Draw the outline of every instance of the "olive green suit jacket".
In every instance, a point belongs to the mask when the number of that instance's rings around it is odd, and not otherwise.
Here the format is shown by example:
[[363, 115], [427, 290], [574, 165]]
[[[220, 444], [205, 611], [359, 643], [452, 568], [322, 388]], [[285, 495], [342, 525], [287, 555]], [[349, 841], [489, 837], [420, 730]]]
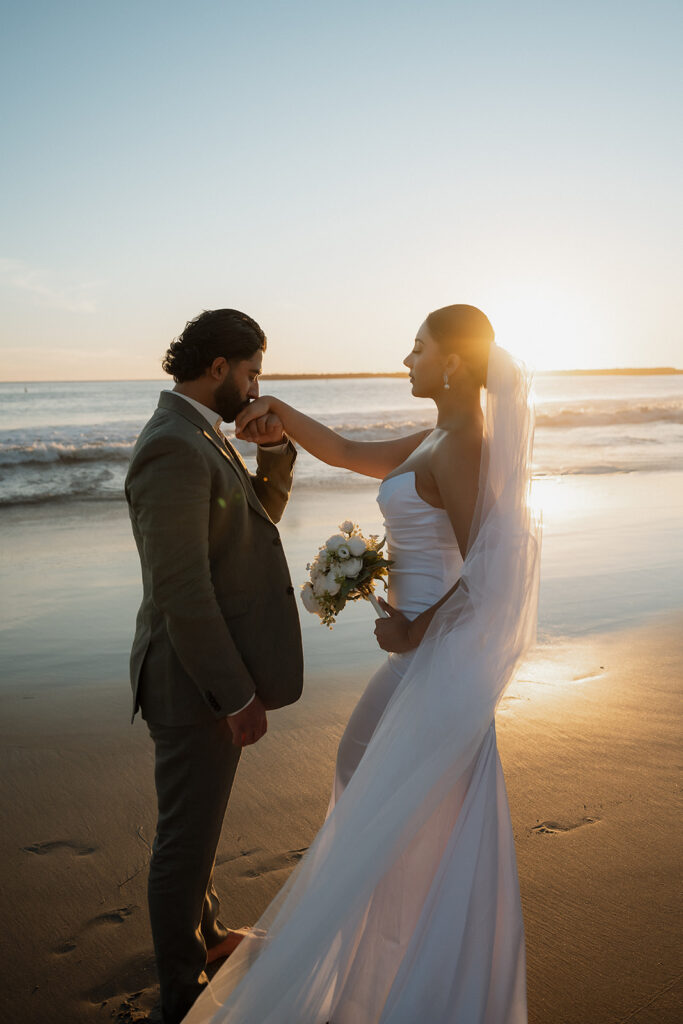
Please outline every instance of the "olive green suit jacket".
[[296, 600], [277, 527], [290, 493], [296, 452], [290, 442], [284, 451], [258, 450], [256, 475], [250, 474], [235, 449], [222, 443], [201, 414], [183, 398], [171, 392], [162, 392], [157, 410], [141, 432], [135, 447], [124, 487], [141, 564], [143, 589], [130, 662], [134, 717], [139, 707], [147, 721], [165, 725], [194, 724], [236, 712], [257, 693], [268, 709], [296, 702], [302, 692], [303, 656]]

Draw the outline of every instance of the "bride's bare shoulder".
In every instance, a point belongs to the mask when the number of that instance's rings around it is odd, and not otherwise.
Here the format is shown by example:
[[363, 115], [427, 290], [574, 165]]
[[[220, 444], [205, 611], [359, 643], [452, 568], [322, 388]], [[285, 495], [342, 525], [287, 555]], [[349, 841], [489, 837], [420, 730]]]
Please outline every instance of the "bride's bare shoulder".
[[438, 428], [434, 430], [430, 450], [435, 468], [444, 466], [453, 470], [454, 464], [464, 466], [474, 464], [478, 470], [481, 455], [482, 435], [479, 429], [472, 427], [465, 430], [451, 430]]

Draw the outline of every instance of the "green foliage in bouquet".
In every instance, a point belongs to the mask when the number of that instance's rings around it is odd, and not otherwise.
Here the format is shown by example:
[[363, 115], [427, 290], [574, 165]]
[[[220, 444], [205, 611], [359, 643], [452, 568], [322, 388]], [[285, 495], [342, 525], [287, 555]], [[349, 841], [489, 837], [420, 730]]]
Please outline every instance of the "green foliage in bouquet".
[[332, 537], [320, 548], [317, 557], [306, 567], [310, 572], [310, 581], [303, 585], [301, 596], [307, 610], [319, 616], [323, 624], [331, 628], [348, 601], [355, 601], [361, 598], [371, 600], [375, 583], [381, 580], [386, 590], [388, 570], [393, 563], [382, 555], [385, 539], [380, 541], [376, 534], [365, 538], [357, 526], [348, 520], [340, 525], [341, 533]]

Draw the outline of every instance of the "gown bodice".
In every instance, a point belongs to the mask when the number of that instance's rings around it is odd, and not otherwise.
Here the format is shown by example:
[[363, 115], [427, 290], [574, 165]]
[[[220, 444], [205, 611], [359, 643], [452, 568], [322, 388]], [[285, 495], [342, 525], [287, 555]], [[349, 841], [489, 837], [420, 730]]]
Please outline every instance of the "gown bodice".
[[376, 500], [383, 515], [387, 541], [387, 557], [394, 562], [389, 571], [388, 601], [411, 619], [441, 599], [460, 577], [463, 561], [447, 511], [427, 504], [417, 493], [414, 472], [404, 472], [382, 480]]

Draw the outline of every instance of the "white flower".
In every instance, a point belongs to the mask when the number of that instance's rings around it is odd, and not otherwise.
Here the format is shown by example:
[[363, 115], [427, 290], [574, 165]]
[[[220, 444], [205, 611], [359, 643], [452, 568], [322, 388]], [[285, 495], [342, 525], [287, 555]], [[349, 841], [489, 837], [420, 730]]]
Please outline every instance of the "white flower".
[[309, 565], [308, 567], [312, 581], [316, 578], [327, 571], [328, 563], [328, 552], [323, 548]]
[[340, 585], [337, 581], [334, 574], [334, 570], [330, 570], [328, 573], [320, 575], [312, 584], [314, 594], [319, 597], [323, 597], [325, 595], [334, 596], [340, 591]]
[[339, 533], [338, 535], [334, 535], [328, 539], [325, 545], [328, 551], [337, 551], [339, 547], [347, 544], [347, 538]]
[[347, 520], [338, 525], [342, 533], [349, 535], [353, 532], [354, 525], [351, 521]]
[[337, 549], [336, 554], [340, 560], [345, 560], [349, 558], [351, 554], [350, 547], [347, 544], [341, 545]]
[[344, 562], [341, 568], [346, 577], [352, 578], [358, 575], [363, 567], [363, 563], [361, 558], [350, 558]]
[[334, 570], [331, 570], [322, 578], [324, 582], [325, 592], [331, 596], [338, 594], [341, 588], [341, 584], [336, 579]]
[[349, 537], [348, 546], [351, 555], [357, 558], [363, 555], [366, 550], [366, 545], [364, 539], [358, 536]]
[[327, 592], [332, 596], [338, 594], [341, 588], [341, 583], [337, 581], [333, 570], [327, 574]]
[[320, 613], [320, 607], [312, 586], [310, 583], [306, 583], [301, 589], [301, 599], [307, 611], [313, 613]]

